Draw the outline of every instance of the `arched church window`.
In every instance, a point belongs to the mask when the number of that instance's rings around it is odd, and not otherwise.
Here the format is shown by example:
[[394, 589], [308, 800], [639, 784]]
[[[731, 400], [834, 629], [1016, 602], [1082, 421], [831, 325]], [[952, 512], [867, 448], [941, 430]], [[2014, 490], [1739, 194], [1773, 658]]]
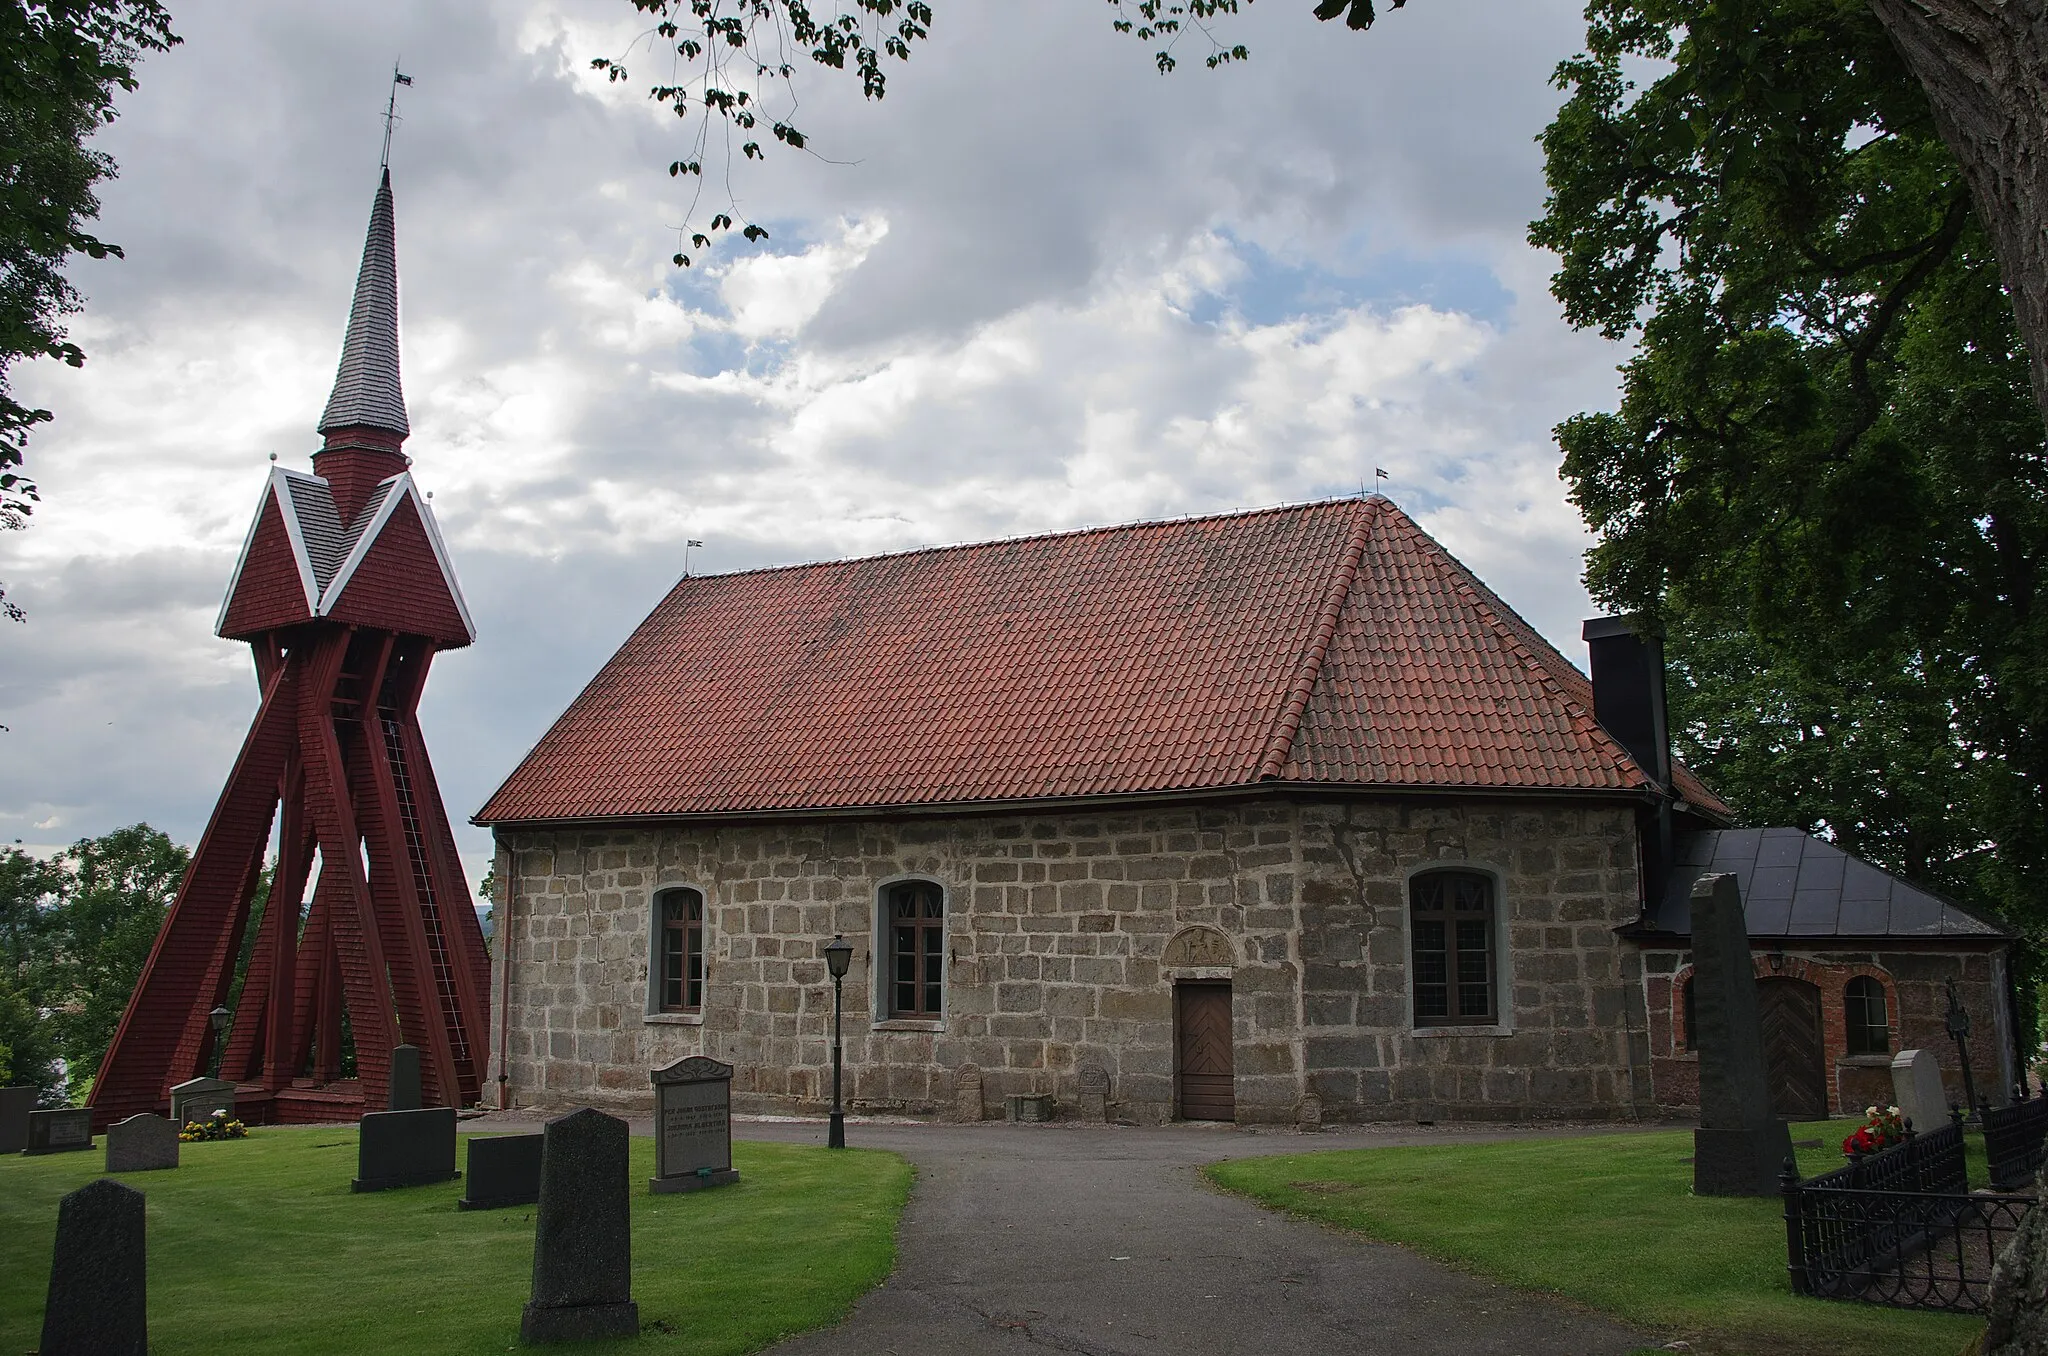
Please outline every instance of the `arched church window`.
[[1411, 879], [1411, 940], [1413, 1009], [1415, 1026], [1487, 1025], [1497, 1023], [1497, 970], [1494, 886], [1491, 876], [1472, 871], [1442, 870], [1420, 873]]
[[892, 883], [882, 891], [889, 959], [888, 1014], [891, 1018], [936, 1019], [942, 1015], [945, 948], [943, 890], [933, 881], [914, 880]]

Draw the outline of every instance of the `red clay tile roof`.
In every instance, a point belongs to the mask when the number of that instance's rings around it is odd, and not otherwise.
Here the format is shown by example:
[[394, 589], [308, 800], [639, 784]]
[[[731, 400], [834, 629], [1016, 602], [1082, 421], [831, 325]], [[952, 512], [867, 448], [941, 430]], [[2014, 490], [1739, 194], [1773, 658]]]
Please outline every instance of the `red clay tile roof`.
[[1400, 788], [1629, 791], [1647, 778], [1592, 719], [1589, 682], [1388, 500], [1358, 499], [681, 580], [478, 813], [477, 823], [973, 803], [1216, 789], [1283, 782]]

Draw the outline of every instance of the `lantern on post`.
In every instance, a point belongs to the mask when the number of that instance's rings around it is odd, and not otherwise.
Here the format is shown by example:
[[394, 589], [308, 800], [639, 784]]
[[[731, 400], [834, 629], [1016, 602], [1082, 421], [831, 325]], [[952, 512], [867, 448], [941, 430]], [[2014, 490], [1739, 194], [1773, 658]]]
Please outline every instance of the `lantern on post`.
[[828, 1125], [828, 1148], [845, 1148], [844, 1119], [841, 1093], [843, 1060], [841, 1034], [842, 982], [848, 972], [853, 948], [841, 935], [835, 935], [833, 941], [822, 948], [834, 986], [832, 1101]]

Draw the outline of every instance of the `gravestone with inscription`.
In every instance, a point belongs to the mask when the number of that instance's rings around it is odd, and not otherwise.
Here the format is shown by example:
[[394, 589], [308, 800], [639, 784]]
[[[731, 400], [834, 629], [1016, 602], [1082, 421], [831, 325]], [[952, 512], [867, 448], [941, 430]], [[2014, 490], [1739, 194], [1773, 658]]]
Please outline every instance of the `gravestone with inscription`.
[[639, 1335], [638, 1310], [630, 1295], [631, 1249], [628, 1123], [586, 1107], [546, 1124], [531, 1296], [522, 1316], [521, 1339], [529, 1344]]
[[106, 1171], [110, 1173], [170, 1169], [179, 1167], [179, 1127], [166, 1118], [148, 1113], [141, 1113], [110, 1126], [106, 1133]]
[[686, 1192], [730, 1184], [740, 1179], [731, 1165], [730, 1087], [734, 1066], [702, 1056], [689, 1056], [650, 1074], [656, 1097], [656, 1176], [649, 1182], [652, 1193]]
[[1099, 1065], [1082, 1065], [1077, 1074], [1077, 1110], [1079, 1119], [1090, 1122], [1106, 1122], [1108, 1118], [1108, 1098], [1110, 1083], [1107, 1071]]
[[1787, 1124], [1773, 1115], [1768, 1085], [1759, 1007], [1745, 914], [1736, 877], [1730, 874], [1704, 875], [1692, 888], [1690, 932], [1694, 1005], [1694, 1042], [1699, 1054], [1700, 1126], [1695, 1132], [1695, 1195], [1773, 1196], [1780, 1191], [1778, 1173], [1792, 1152]]
[[53, 1153], [88, 1150], [92, 1147], [92, 1113], [90, 1108], [62, 1108], [30, 1111], [28, 1118], [27, 1144], [20, 1152], [29, 1156]]
[[0, 1089], [0, 1153], [18, 1153], [27, 1146], [28, 1116], [35, 1107], [40, 1092], [35, 1086], [19, 1086]]
[[408, 1043], [393, 1047], [390, 1058], [387, 1103], [387, 1111], [417, 1110], [422, 1107], [422, 1085], [419, 1048]]
[[147, 1356], [145, 1195], [112, 1179], [102, 1178], [66, 1195], [60, 1204], [39, 1349], [41, 1356]]
[[236, 1084], [223, 1079], [207, 1077], [191, 1079], [170, 1089], [171, 1119], [181, 1129], [187, 1124], [207, 1119], [217, 1110], [225, 1112], [228, 1119], [236, 1119]]
[[972, 1123], [979, 1122], [985, 1118], [984, 1081], [980, 1067], [968, 1063], [957, 1070], [954, 1077], [954, 1114], [957, 1121]]
[[1938, 1058], [1934, 1050], [1903, 1050], [1892, 1059], [1893, 1099], [1903, 1117], [1910, 1120], [1916, 1130], [1936, 1130], [1947, 1123], [1949, 1102], [1943, 1085]]
[[366, 1113], [359, 1123], [359, 1168], [351, 1189], [357, 1192], [371, 1192], [441, 1182], [456, 1179], [456, 1110], [450, 1106]]
[[472, 1137], [467, 1141], [466, 1192], [456, 1205], [463, 1210], [495, 1209], [534, 1203], [538, 1200], [545, 1133]]

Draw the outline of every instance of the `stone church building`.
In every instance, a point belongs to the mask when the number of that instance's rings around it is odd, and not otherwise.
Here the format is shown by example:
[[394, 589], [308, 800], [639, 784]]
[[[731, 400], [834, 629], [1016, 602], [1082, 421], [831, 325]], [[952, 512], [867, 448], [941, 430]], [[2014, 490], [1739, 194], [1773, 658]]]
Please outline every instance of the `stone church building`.
[[[1734, 813], [1668, 755], [1659, 647], [1618, 621], [1588, 622], [1591, 681], [1389, 501], [1374, 497], [681, 580], [476, 815], [498, 841], [491, 1064], [501, 1104], [649, 1104], [649, 1070], [695, 1053], [734, 1063], [736, 1109], [816, 1113], [829, 1098], [833, 991], [820, 948], [839, 934], [856, 948], [843, 993], [848, 1100], [854, 1111], [977, 1116], [1024, 1092], [1127, 1120], [1630, 1118], [1685, 1103], [1683, 893], [1731, 828]], [[1978, 1016], [1985, 1084], [2010, 1084], [2011, 1058], [2000, 1054], [2004, 932], [1954, 909], [1959, 935], [1850, 936], [1836, 915], [1790, 947], [1817, 968], [1844, 945], [1861, 949], [1786, 1009], [1797, 1076], [1840, 1103], [1846, 978], [1879, 976], [1879, 999], [1857, 998], [1865, 1047], [1876, 1022], [1895, 1044], [1954, 967]], [[1885, 966], [1928, 950], [1908, 1002]]]

